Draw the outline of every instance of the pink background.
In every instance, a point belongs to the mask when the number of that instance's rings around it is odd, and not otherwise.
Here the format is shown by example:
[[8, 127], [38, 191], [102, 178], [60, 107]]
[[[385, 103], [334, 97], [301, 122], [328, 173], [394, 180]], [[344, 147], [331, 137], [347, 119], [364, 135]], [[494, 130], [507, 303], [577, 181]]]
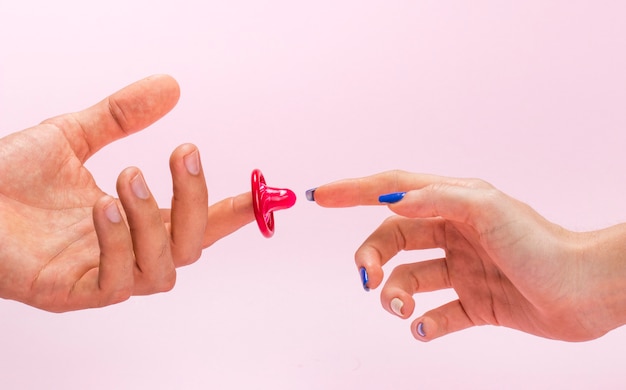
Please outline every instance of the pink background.
[[[170, 73], [181, 83], [182, 97], [176, 110], [148, 130], [105, 148], [87, 164], [104, 190], [114, 194], [116, 176], [125, 166], [140, 166], [159, 201], [166, 207], [170, 198], [169, 153], [180, 143], [193, 142], [201, 148], [212, 201], [248, 190], [250, 171], [259, 166], [271, 185], [290, 187], [301, 197], [294, 208], [276, 215], [276, 236], [267, 241], [252, 224], [207, 249], [199, 262], [179, 271], [177, 287], [167, 294], [136, 298], [110, 308], [54, 315], [11, 301], [0, 301], [0, 388], [133, 389], [211, 388], [346, 389], [480, 388], [485, 389], [624, 388], [625, 327], [591, 343], [566, 343], [541, 339], [504, 328], [478, 327], [426, 344], [413, 340], [408, 325], [380, 308], [378, 292], [363, 293], [352, 257], [357, 246], [389, 213], [386, 208], [322, 209], [304, 200], [304, 190], [335, 179], [366, 175], [393, 168], [446, 175], [480, 177], [533, 206], [549, 219], [573, 230], [597, 229], [625, 220], [626, 68], [626, 7], [623, 1], [312, 1], [121, 1], [1, 1], [0, 6], [0, 136], [25, 128], [56, 114], [82, 109], [129, 83], [154, 73]], [[454, 297], [450, 291], [417, 296], [417, 312], [428, 310]], [[401, 254], [391, 265], [441, 255], [436, 250]]]

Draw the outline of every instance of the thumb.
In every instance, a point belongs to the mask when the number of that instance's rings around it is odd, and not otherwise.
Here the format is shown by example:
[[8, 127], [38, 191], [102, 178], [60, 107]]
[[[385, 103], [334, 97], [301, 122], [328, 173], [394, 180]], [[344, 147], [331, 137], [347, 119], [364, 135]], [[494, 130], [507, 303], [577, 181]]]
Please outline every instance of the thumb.
[[63, 130], [75, 153], [83, 162], [107, 144], [141, 130], [160, 119], [174, 107], [178, 101], [180, 94], [179, 84], [170, 76], [164, 75], [155, 75], [136, 82], [124, 88], [91, 107], [79, 112], [63, 115], [46, 120], [43, 124], [52, 124]]

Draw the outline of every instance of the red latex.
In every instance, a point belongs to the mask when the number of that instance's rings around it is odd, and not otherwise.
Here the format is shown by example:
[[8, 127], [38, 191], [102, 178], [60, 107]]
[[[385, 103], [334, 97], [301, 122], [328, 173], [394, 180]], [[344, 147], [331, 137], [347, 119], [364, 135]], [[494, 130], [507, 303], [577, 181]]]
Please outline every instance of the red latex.
[[273, 212], [278, 210], [290, 208], [296, 203], [296, 196], [294, 192], [288, 189], [275, 188], [267, 186], [262, 172], [258, 169], [254, 169], [251, 178], [252, 195], [254, 212], [257, 223], [260, 230], [263, 235], [268, 238], [273, 237], [275, 225]]

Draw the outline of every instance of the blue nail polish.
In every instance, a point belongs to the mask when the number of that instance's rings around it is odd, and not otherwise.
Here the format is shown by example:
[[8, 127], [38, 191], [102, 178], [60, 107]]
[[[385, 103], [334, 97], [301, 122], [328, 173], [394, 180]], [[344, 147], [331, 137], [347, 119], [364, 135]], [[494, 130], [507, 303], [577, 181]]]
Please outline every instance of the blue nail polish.
[[360, 275], [362, 283], [362, 285], [365, 291], [370, 291], [369, 287], [367, 286], [369, 279], [367, 271], [365, 268], [366, 267], [361, 267], [360, 270]]
[[425, 337], [426, 336], [423, 328], [423, 322], [419, 322], [417, 326], [417, 332], [421, 337]]
[[315, 190], [318, 188], [314, 188], [306, 191], [306, 199], [309, 201], [315, 201], [315, 195], [314, 197]]
[[406, 192], [396, 192], [394, 193], [385, 194], [380, 196], [379, 197], [379, 201], [380, 203], [384, 203], [391, 204], [396, 203], [403, 199], [404, 195], [405, 196]]

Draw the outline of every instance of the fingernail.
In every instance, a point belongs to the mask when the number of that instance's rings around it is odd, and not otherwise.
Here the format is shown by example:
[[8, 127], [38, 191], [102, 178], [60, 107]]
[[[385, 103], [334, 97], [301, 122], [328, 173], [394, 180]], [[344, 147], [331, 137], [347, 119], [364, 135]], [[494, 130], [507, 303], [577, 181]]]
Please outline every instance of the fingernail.
[[397, 315], [401, 317], [402, 317], [403, 314], [402, 313], [403, 301], [400, 299], [396, 297], [397, 298], [393, 298], [390, 304], [392, 311]]
[[145, 182], [141, 174], [137, 174], [130, 182], [133, 193], [139, 198], [144, 200], [149, 198], [149, 191]]
[[113, 223], [117, 223], [121, 222], [122, 218], [116, 203], [113, 199], [106, 207], [105, 205], [104, 211], [105, 215], [109, 221]]
[[426, 335], [424, 331], [424, 326], [423, 322], [419, 322], [417, 326], [417, 332], [421, 337], [425, 337]]
[[314, 194], [317, 188], [313, 188], [306, 191], [306, 199], [309, 201], [315, 201], [315, 197]]
[[195, 150], [195, 151], [187, 155], [183, 158], [185, 166], [188, 172], [192, 175], [198, 175], [200, 172], [200, 159], [198, 150]]
[[379, 196], [379, 202], [382, 203], [392, 204], [398, 202], [403, 199], [404, 195], [405, 196], [406, 192], [397, 192], [393, 193], [386, 194]]
[[367, 285], [369, 280], [367, 270], [364, 268], [366, 267], [361, 267], [360, 270], [360, 275], [362, 283], [362, 285], [365, 291], [370, 291], [369, 287]]

